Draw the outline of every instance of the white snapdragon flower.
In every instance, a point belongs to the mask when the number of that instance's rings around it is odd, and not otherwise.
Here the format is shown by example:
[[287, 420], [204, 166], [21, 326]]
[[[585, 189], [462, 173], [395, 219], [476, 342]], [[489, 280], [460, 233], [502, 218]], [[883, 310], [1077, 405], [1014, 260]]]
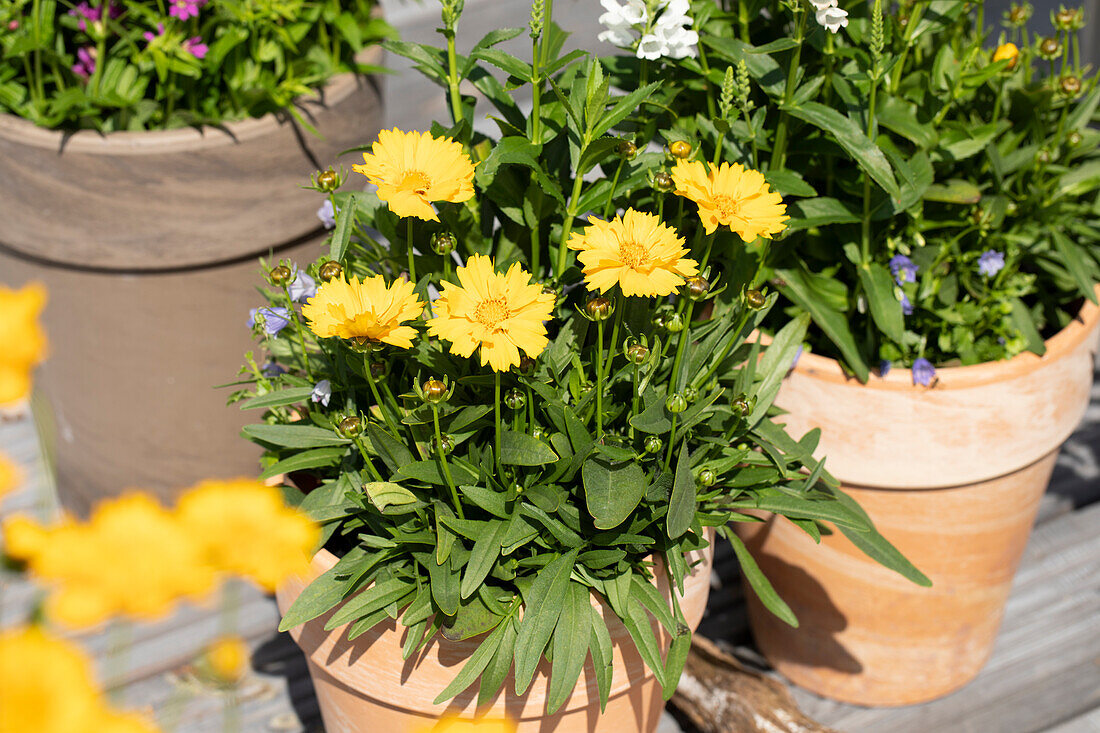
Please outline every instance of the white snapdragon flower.
[[837, 7], [837, 0], [810, 0], [815, 8], [815, 17], [818, 23], [834, 34], [838, 32], [841, 28], [848, 26], [848, 15], [846, 11]]
[[824, 11], [822, 10], [839, 6], [837, 0], [809, 0], [817, 12]]
[[[620, 0], [601, 0], [601, 4], [607, 12], [600, 16], [599, 21], [606, 29], [598, 35], [598, 39], [625, 48], [636, 46], [636, 56], [643, 59], [654, 60], [664, 57], [676, 59], [697, 55], [698, 34], [691, 29], [692, 19], [688, 14], [690, 10], [690, 0], [661, 0], [656, 7], [657, 16], [650, 25], [645, 0], [622, 0], [626, 4], [620, 4]], [[639, 39], [635, 39], [639, 26], [649, 29]]]
[[695, 31], [680, 25], [671, 25], [667, 26], [657, 26], [656, 35], [664, 44], [663, 55], [673, 59], [678, 59], [696, 56], [699, 37]]
[[315, 384], [311, 393], [311, 401], [315, 403], [319, 403], [326, 408], [331, 400], [332, 390], [330, 380], [322, 380]]

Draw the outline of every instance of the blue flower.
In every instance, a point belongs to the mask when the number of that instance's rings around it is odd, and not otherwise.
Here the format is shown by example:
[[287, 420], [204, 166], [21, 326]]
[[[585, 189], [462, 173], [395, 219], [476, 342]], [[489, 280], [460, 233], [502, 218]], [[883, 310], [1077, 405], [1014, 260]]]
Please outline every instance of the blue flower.
[[921, 385], [926, 387], [930, 386], [936, 375], [936, 370], [930, 361], [922, 357], [915, 360], [911, 368], [913, 383]]
[[881, 378], [885, 378], [892, 368], [892, 363], [888, 360], [884, 359], [880, 361], [879, 369], [879, 373]]
[[803, 355], [804, 349], [803, 345], [799, 345], [799, 346], [793, 358], [790, 366], [789, 371], [793, 371], [797, 366], [802, 355]]
[[258, 318], [260, 318], [265, 332], [269, 335], [275, 335], [288, 325], [291, 315], [289, 310], [284, 307], [261, 307], [251, 309], [248, 321], [249, 328], [255, 328]]
[[334, 229], [336, 222], [335, 218], [336, 212], [331, 201], [326, 199], [316, 213], [326, 230], [327, 229]]
[[901, 295], [901, 307], [904, 315], [908, 316], [913, 314], [914, 310], [914, 306], [913, 305], [905, 293], [903, 292]]
[[910, 258], [902, 254], [896, 254], [889, 262], [890, 269], [898, 285], [902, 285], [906, 282], [915, 282], [919, 268]]
[[274, 361], [268, 361], [261, 369], [263, 375], [269, 377], [275, 377], [287, 373], [286, 369]]
[[317, 286], [315, 281], [309, 274], [304, 271], [298, 270], [295, 278], [288, 288], [289, 295], [292, 301], [302, 303], [304, 303], [317, 294]]
[[312, 402], [321, 404], [326, 408], [329, 404], [332, 392], [330, 380], [321, 380], [315, 384], [311, 393], [311, 398]]
[[1004, 254], [995, 250], [987, 250], [981, 254], [978, 260], [978, 265], [980, 273], [988, 278], [994, 277], [997, 273], [1003, 269], [1005, 263]]

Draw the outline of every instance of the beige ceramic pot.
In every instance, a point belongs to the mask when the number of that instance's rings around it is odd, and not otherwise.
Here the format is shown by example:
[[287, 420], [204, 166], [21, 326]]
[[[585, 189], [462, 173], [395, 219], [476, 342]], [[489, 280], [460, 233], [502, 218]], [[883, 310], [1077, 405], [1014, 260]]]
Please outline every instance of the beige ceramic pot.
[[[256, 451], [237, 435], [249, 416], [224, 405], [229, 392], [212, 386], [234, 381], [245, 352], [255, 347], [246, 324], [249, 309], [263, 304], [254, 287], [262, 283], [256, 257], [271, 254], [305, 263], [320, 257], [324, 235], [316, 215], [321, 196], [301, 188], [311, 173], [334, 162], [341, 151], [371, 141], [381, 128], [382, 106], [375, 79], [347, 75], [335, 78], [318, 98], [303, 100], [297, 108], [321, 134], [315, 137], [289, 115], [273, 115], [214, 128], [99, 134], [87, 131], [68, 134], [40, 129], [21, 119], [0, 114], [0, 282], [17, 286], [31, 280], [44, 281], [51, 295], [44, 317], [52, 351], [36, 382], [53, 407], [58, 484], [66, 506], [81, 513], [97, 500], [136, 485], [171, 499], [174, 491], [201, 478], [255, 473]], [[378, 64], [381, 51], [374, 49], [364, 61]]]
[[1004, 362], [941, 369], [932, 388], [915, 387], [909, 370], [894, 369], [884, 378], [874, 377], [865, 385], [847, 377], [835, 361], [807, 353], [782, 386], [777, 403], [790, 412], [785, 421], [793, 436], [821, 427], [822, 434], [817, 456], [827, 458], [826, 467], [871, 517], [879, 531], [932, 580], [932, 588], [920, 587], [870, 560], [838, 532], [817, 545], [791, 522], [772, 516], [765, 524], [736, 526], [761, 566], [798, 618], [801, 626], [794, 630], [773, 617], [750, 592], [750, 617], [758, 645], [775, 668], [795, 683], [827, 697], [863, 705], [906, 705], [945, 696], [974, 678], [990, 655], [1013, 578], [1062, 443], [1076, 427], [1088, 404], [1097, 347], [1100, 308], [1087, 303], [1074, 322], [1046, 342], [1046, 356], [1023, 354]]
[[[544, 715], [549, 668], [543, 660], [529, 689], [522, 697], [513, 695], [514, 680], [509, 673], [502, 694], [480, 711], [476, 711], [477, 684], [447, 704], [433, 705], [434, 698], [450, 683], [480, 642], [480, 638], [455, 643], [436, 636], [421, 653], [406, 662], [401, 658], [405, 631], [394, 621], [383, 623], [349, 643], [346, 638], [346, 625], [328, 632], [323, 629], [330, 613], [289, 631], [306, 655], [327, 733], [419, 733], [443, 715], [505, 717], [518, 724], [518, 733], [653, 733], [664, 709], [660, 686], [639, 656], [625, 628], [612, 616], [608, 624], [614, 648], [613, 687], [604, 713], [600, 713], [598, 689], [589, 660], [571, 696], [554, 716]], [[700, 560], [685, 583], [685, 597], [679, 600], [687, 622], [693, 631], [702, 618], [709, 592], [712, 546], [688, 560]], [[336, 557], [324, 550], [313, 559], [310, 578], [290, 581], [277, 593], [278, 606], [284, 613], [308, 582], [335, 565]], [[593, 605], [607, 618], [612, 612], [594, 596]], [[668, 598], [669, 589], [662, 577], [657, 587]], [[667, 638], [659, 628], [659, 639], [666, 644]]]

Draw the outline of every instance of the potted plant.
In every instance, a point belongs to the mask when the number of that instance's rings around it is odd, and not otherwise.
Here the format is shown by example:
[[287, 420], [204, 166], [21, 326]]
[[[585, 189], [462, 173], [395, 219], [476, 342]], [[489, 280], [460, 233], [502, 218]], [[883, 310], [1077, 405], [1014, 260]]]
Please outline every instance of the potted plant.
[[[444, 48], [391, 43], [450, 93], [452, 121], [429, 132], [383, 131], [349, 175], [375, 184], [375, 192], [325, 190], [338, 217], [329, 255], [309, 265], [284, 261], [269, 270], [268, 302], [257, 311], [263, 348], [281, 367], [272, 375], [251, 358], [246, 385], [231, 399], [263, 419], [243, 432], [265, 448], [264, 477], [289, 476], [288, 497], [323, 526], [323, 538], [309, 575], [278, 592], [283, 621], [306, 654], [328, 731], [412, 730], [442, 715], [510, 717], [522, 730], [653, 731], [663, 703], [675, 688], [707, 596], [710, 552], [715, 533], [729, 537], [757, 594], [788, 623], [796, 622], [726, 523], [759, 521], [751, 512], [778, 511], [815, 535], [836, 526], [910, 579], [922, 577], [876, 531], [812, 456], [816, 432], [796, 441], [773, 422], [773, 399], [804, 335], [806, 317], [790, 321], [766, 349], [748, 339], [778, 298], [759, 292], [760, 260], [728, 226], [679, 206], [663, 152], [646, 152], [609, 131], [632, 128], [645, 118], [639, 106], [657, 87], [650, 83], [613, 95], [602, 61], [559, 52], [565, 35], [552, 23], [550, 3], [535, 2], [529, 29], [494, 29], [465, 57], [453, 52], [462, 3], [443, 3]], [[783, 229], [783, 204], [756, 172], [743, 172], [760, 207], [741, 224], [767, 234]], [[475, 98], [460, 93], [467, 79], [485, 95], [499, 119], [499, 138], [473, 132]], [[487, 68], [493, 65], [534, 90], [534, 110], [526, 115]], [[532, 42], [530, 61], [507, 54], [496, 45], [527, 32]], [[753, 197], [702, 172], [699, 183], [750, 205]], [[300, 307], [289, 287], [304, 272], [319, 287]]]
[[[909, 704], [943, 695], [972, 680], [988, 657], [1015, 571], [1061, 444], [1079, 420], [1087, 404], [1100, 315], [1095, 288], [1100, 275], [1096, 210], [1100, 165], [1094, 121], [1100, 90], [1080, 62], [1077, 37], [1083, 11], [1062, 9], [1052, 14], [1053, 29], [1046, 37], [1028, 29], [1029, 5], [1012, 6], [998, 35], [988, 31], [981, 2], [904, 3], [895, 11], [879, 1], [841, 7], [835, 1], [761, 2], [692, 4], [701, 41], [698, 57], [663, 63], [654, 100], [680, 116], [677, 137], [703, 145], [704, 153], [765, 170], [765, 179], [793, 201], [786, 231], [768, 251], [765, 276], [781, 297], [770, 318], [809, 316], [808, 347], [776, 399], [793, 434], [821, 428], [817, 453], [883, 533], [933, 581], [926, 589], [882, 573], [843, 536], [823, 538], [824, 550], [788, 521], [743, 526], [742, 536], [801, 622], [797, 630], [776, 622], [754, 601], [749, 605], [757, 641], [770, 662], [788, 678], [820, 694], [859, 704]], [[621, 58], [615, 81], [628, 87], [653, 61]], [[730, 106], [742, 114], [734, 121], [723, 116]]]
[[[41, 279], [55, 296], [46, 315], [56, 348], [39, 381], [56, 411], [58, 475], [67, 504], [78, 510], [135, 482], [164, 492], [209, 474], [234, 475], [247, 469], [255, 457], [242, 450], [228, 450], [243, 421], [219, 407], [220, 399], [212, 389], [247, 343], [247, 327], [223, 317], [244, 307], [248, 296], [234, 288], [257, 255], [275, 251], [312, 252], [321, 230], [312, 196], [295, 184], [381, 125], [381, 103], [372, 73], [382, 57], [377, 41], [391, 33], [373, 1], [257, 4], [226, 0], [180, 0], [162, 4], [120, 0], [61, 3], [18, 0], [0, 8], [0, 198], [6, 203], [0, 222], [0, 273], [9, 284]], [[180, 302], [200, 304], [181, 318]]]

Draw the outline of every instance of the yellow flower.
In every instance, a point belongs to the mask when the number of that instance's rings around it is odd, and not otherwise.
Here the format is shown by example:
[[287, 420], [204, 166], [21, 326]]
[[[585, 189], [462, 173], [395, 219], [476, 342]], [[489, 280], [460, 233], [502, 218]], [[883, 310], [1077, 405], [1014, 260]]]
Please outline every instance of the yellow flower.
[[378, 187], [377, 195], [398, 217], [415, 217], [425, 220], [438, 221], [438, 216], [430, 203], [438, 201], [463, 202], [474, 196], [473, 184], [474, 166], [460, 144], [449, 138], [433, 138], [429, 133], [405, 132], [396, 129], [380, 131], [379, 138], [372, 146], [372, 154], [364, 153], [364, 164], [352, 166], [354, 170], [364, 175]]
[[517, 729], [515, 724], [506, 718], [488, 718], [473, 720], [464, 720], [454, 716], [448, 716], [442, 718], [434, 724], [426, 724], [419, 733], [515, 733]]
[[1009, 42], [998, 46], [992, 58], [993, 62], [998, 62], [1004, 60], [1009, 60], [1008, 69], [1014, 69], [1017, 63], [1019, 51], [1017, 47], [1014, 43]]
[[0, 405], [17, 402], [29, 395], [31, 383], [30, 376], [35, 366], [44, 359], [47, 349], [45, 334], [38, 322], [38, 318], [46, 303], [47, 297], [45, 288], [39, 284], [33, 283], [17, 291], [0, 286]]
[[0, 501], [3, 501], [4, 496], [14, 491], [20, 485], [22, 476], [20, 471], [16, 465], [2, 454], [0, 454]]
[[203, 661], [216, 682], [227, 685], [233, 685], [239, 682], [244, 676], [247, 670], [250, 657], [249, 647], [240, 636], [226, 636], [216, 640], [207, 647], [203, 656]]
[[700, 161], [679, 161], [671, 171], [676, 194], [688, 198], [698, 205], [700, 218], [707, 234], [711, 234], [721, 225], [727, 226], [745, 242], [751, 242], [759, 236], [768, 238], [786, 228], [786, 210], [780, 195], [771, 191], [762, 174], [735, 164], [722, 163], [719, 167], [711, 167], [709, 172]]
[[493, 370], [500, 372], [520, 363], [520, 348], [531, 358], [538, 356], [548, 343], [544, 322], [550, 319], [554, 305], [554, 296], [543, 292], [541, 285], [529, 283], [531, 276], [517, 263], [513, 264], [505, 275], [497, 273], [490, 257], [475, 255], [455, 272], [460, 285], [443, 281], [441, 294], [434, 304], [435, 318], [428, 321], [429, 334], [451, 342], [451, 353], [468, 358], [479, 346], [481, 366], [489, 364]]
[[80, 648], [37, 627], [21, 627], [0, 632], [0, 733], [155, 733], [156, 727], [142, 717], [111, 710], [94, 681], [92, 661]]
[[684, 277], [697, 274], [697, 262], [684, 257], [689, 251], [673, 229], [662, 224], [658, 216], [629, 209], [624, 215], [607, 222], [590, 216], [590, 225], [582, 232], [573, 232], [568, 247], [580, 251], [579, 257], [589, 289], [597, 289], [604, 294], [617, 283], [625, 296], [664, 296], [671, 293], [684, 282]]
[[48, 617], [68, 627], [79, 628], [94, 626], [116, 616], [155, 621], [172, 611], [179, 600], [205, 598], [213, 589], [216, 574], [203, 557], [202, 547], [173, 516], [149, 496], [133, 493], [100, 503], [86, 524], [65, 520], [53, 527], [43, 528], [25, 519], [4, 528], [16, 530], [7, 542], [10, 555], [27, 561], [29, 572], [50, 588], [45, 606]]
[[301, 310], [312, 332], [321, 338], [336, 337], [355, 340], [361, 345], [367, 342], [381, 342], [408, 349], [418, 332], [413, 327], [400, 325], [406, 321], [416, 319], [423, 311], [424, 303], [416, 298], [413, 283], [400, 279], [388, 287], [382, 275], [377, 275], [361, 281], [354, 277], [349, 281], [334, 279], [322, 285], [315, 296], [309, 299]]
[[189, 535], [202, 543], [207, 561], [224, 572], [239, 575], [252, 580], [266, 590], [274, 591], [287, 577], [307, 571], [310, 557], [320, 537], [320, 530], [306, 515], [285, 505], [279, 490], [249, 478], [223, 481], [208, 481], [199, 484], [182, 495], [177, 508], [177, 516]]

